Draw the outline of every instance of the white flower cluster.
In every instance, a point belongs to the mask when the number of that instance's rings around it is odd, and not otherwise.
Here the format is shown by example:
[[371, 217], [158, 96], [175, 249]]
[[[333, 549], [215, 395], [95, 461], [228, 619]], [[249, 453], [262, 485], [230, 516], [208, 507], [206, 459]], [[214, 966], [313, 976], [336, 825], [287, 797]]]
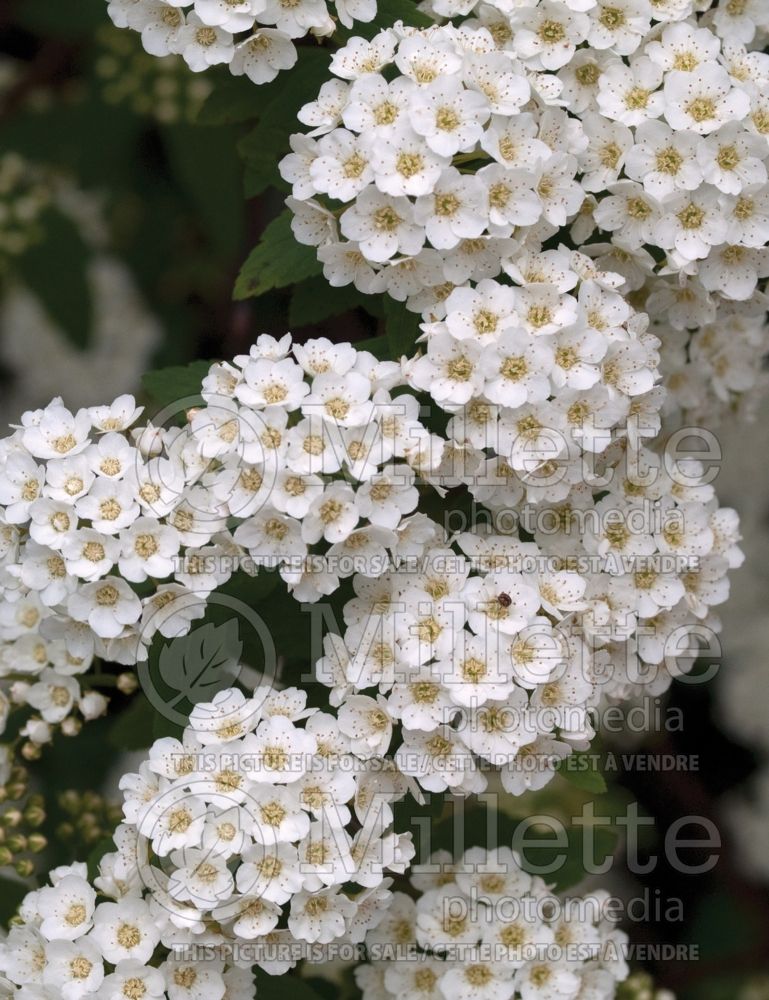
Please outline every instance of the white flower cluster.
[[522, 871], [518, 857], [508, 848], [493, 850], [469, 848], [458, 863], [452, 863], [448, 855], [437, 854], [423, 872], [415, 866], [410, 881], [418, 894], [416, 900], [402, 891], [395, 893], [384, 921], [365, 936], [370, 961], [356, 968], [355, 977], [365, 1000], [404, 1000], [417, 996], [430, 1000], [578, 1000], [610, 1000], [629, 972], [624, 958], [628, 938], [605, 913], [608, 894], [600, 890], [588, 896], [562, 899], [552, 894], [545, 882]]
[[[87, 718], [104, 710], [104, 697], [93, 692], [83, 699], [76, 676], [89, 668], [94, 656], [130, 665], [144, 659], [156, 632], [167, 638], [184, 634], [205, 612], [206, 598], [238, 569], [277, 568], [299, 600], [314, 601], [356, 570], [376, 576], [400, 546], [409, 549], [409, 523], [400, 519], [418, 505], [413, 468], [438, 441], [419, 421], [414, 397], [393, 400], [387, 388], [401, 381], [399, 364], [377, 362], [373, 355], [320, 339], [292, 349], [289, 335], [278, 341], [266, 336], [234, 364], [215, 365], [203, 385], [206, 407], [187, 413], [184, 428], [132, 427], [140, 413], [131, 396], [119, 396], [112, 404], [70, 411], [57, 399], [42, 410], [26, 412], [13, 434], [0, 442], [2, 525], [0, 639], [0, 675], [13, 679], [12, 700], [33, 706], [42, 715], [33, 737], [39, 743], [50, 738], [49, 725], [63, 722], [76, 704]], [[311, 550], [320, 542], [327, 551], [313, 561]], [[227, 523], [240, 523], [232, 535]]]
[[[769, 271], [766, 160], [769, 155], [769, 106], [765, 99], [769, 56], [747, 50], [757, 26], [746, 16], [737, 31], [724, 6], [698, 17], [688, 11], [671, 14], [642, 0], [563, 2], [541, 0], [504, 14], [491, 3], [479, 19], [426, 29], [387, 28], [369, 42], [356, 37], [334, 55], [331, 68], [339, 79], [324, 85], [318, 100], [302, 109], [299, 118], [313, 130], [294, 138], [294, 152], [283, 164], [284, 177], [293, 183], [297, 236], [309, 241], [312, 228], [318, 234], [328, 278], [338, 284], [354, 280], [362, 291], [385, 289], [402, 300], [424, 285], [456, 284], [498, 275], [523, 241], [529, 250], [567, 228], [576, 247], [600, 232], [644, 274], [664, 270], [695, 279], [698, 291], [745, 302]], [[316, 194], [341, 205], [322, 225], [306, 221], [322, 213]], [[420, 277], [409, 279], [394, 276], [402, 270]], [[594, 254], [612, 249], [591, 244]], [[474, 254], [466, 241], [481, 242]], [[397, 263], [414, 258], [405, 270]]]
[[[4, 446], [4, 608], [0, 612], [3, 675], [13, 678], [12, 698], [39, 711], [25, 734], [43, 743], [77, 704], [85, 716], [104, 710], [103, 696], [81, 695], [77, 678], [96, 656], [132, 665], [144, 658], [155, 634], [170, 638], [184, 634], [235, 569], [276, 568], [298, 600], [317, 601], [351, 577], [355, 596], [343, 607], [343, 634], [329, 634], [318, 668], [359, 755], [384, 755], [398, 725], [397, 765], [429, 790], [477, 791], [486, 785], [481, 769], [499, 766], [510, 792], [541, 785], [552, 776], [556, 760], [593, 738], [592, 712], [604, 697], [624, 698], [640, 691], [661, 691], [692, 662], [691, 633], [719, 627], [709, 610], [728, 596], [727, 570], [741, 562], [736, 514], [720, 507], [700, 463], [658, 455], [643, 443], [659, 430], [654, 341], [600, 275], [582, 282], [577, 294], [485, 284], [451, 293], [446, 320], [428, 327], [428, 354], [403, 364], [410, 383], [433, 394], [446, 437], [427, 429], [399, 366], [324, 340], [291, 346], [290, 338], [260, 337], [249, 355], [213, 367], [202, 385], [206, 406], [186, 410], [184, 427], [128, 429], [139, 415], [130, 397], [72, 414], [57, 402], [25, 418]], [[533, 258], [567, 288], [579, 282], [563, 254]], [[513, 309], [537, 320], [535, 332], [502, 332]], [[419, 510], [419, 486], [428, 505], [451, 491], [440, 523]], [[556, 325], [561, 315], [583, 316], [583, 335], [569, 338]], [[465, 332], [480, 325], [488, 342], [482, 352]]]
[[429, 319], [442, 316], [443, 303], [452, 288], [522, 271], [520, 260], [557, 241], [594, 257], [599, 268], [624, 275], [617, 292], [638, 297], [667, 348], [663, 371], [672, 378], [671, 400], [687, 419], [732, 408], [754, 384], [768, 340], [764, 291], [769, 270], [769, 101], [769, 56], [759, 51], [769, 27], [769, 15], [760, 4], [655, 3], [644, 0], [544, 0], [520, 5], [435, 3], [434, 14], [463, 21], [419, 30], [397, 24], [368, 41], [354, 37], [332, 57], [334, 77], [298, 115], [310, 132], [292, 136], [292, 151], [281, 163], [282, 176], [292, 184], [293, 231], [300, 242], [315, 245], [331, 285], [353, 284], [364, 293], [386, 292]]
[[[50, 886], [28, 894], [20, 909], [23, 924], [12, 928], [0, 959], [0, 971], [20, 989], [12, 994], [23, 1000], [79, 1000], [90, 995], [101, 1000], [245, 1000], [253, 997], [252, 965], [277, 973], [295, 965], [303, 947], [343, 940], [355, 945], [384, 917], [392, 880], [385, 873], [404, 873], [414, 852], [410, 836], [392, 833], [392, 804], [406, 793], [406, 783], [390, 768], [372, 766], [352, 753], [351, 741], [333, 715], [306, 708], [306, 693], [296, 689], [256, 691], [251, 698], [234, 689], [223, 691], [212, 702], [196, 704], [181, 741], [170, 738], [156, 740], [138, 773], [122, 777], [125, 822], [114, 832], [116, 851], [104, 856], [92, 887], [82, 864], [53, 871]], [[97, 892], [110, 901], [97, 902]]]
[[252, 971], [222, 959], [185, 957], [184, 946], [189, 936], [184, 929], [172, 929], [170, 914], [136, 889], [120, 891], [96, 878], [96, 889], [89, 881], [85, 862], [53, 869], [49, 874], [50, 884], [26, 894], [19, 910], [21, 922], [13, 924], [0, 949], [0, 970], [4, 975], [2, 997], [30, 1000], [225, 1000], [252, 1000], [255, 992]]
[[295, 688], [279, 690], [263, 688], [247, 699], [236, 689], [224, 690], [209, 703], [195, 705], [181, 742], [172, 738], [156, 740], [139, 772], [122, 777], [125, 823], [116, 832], [117, 852], [104, 858], [101, 877], [133, 884], [138, 877], [159, 904], [168, 908], [170, 923], [201, 934], [211, 918], [219, 924], [221, 944], [232, 938], [253, 942], [256, 964], [271, 969], [269, 948], [260, 956], [258, 946], [283, 943], [327, 944], [342, 938], [356, 943], [377, 920], [390, 895], [388, 873], [404, 873], [414, 853], [410, 834], [394, 834], [392, 804], [405, 796], [409, 785], [390, 764], [359, 757], [343, 719], [306, 707], [307, 693]]
[[107, 11], [115, 26], [139, 31], [144, 49], [153, 56], [181, 55], [191, 70], [201, 72], [215, 65], [226, 64], [234, 75], [245, 75], [257, 85], [272, 81], [281, 70], [290, 69], [297, 61], [296, 41], [308, 35], [321, 39], [334, 33], [337, 20], [349, 28], [357, 21], [366, 22], [373, 20], [377, 10], [376, 0], [335, 0], [330, 4], [323, 0], [178, 0], [108, 0]]
[[[714, 428], [736, 414], [744, 423], [755, 419], [762, 400], [766, 396], [769, 379], [762, 363], [769, 352], [769, 327], [765, 294], [757, 292], [749, 302], [731, 302], [717, 298], [713, 301], [695, 299], [693, 282], [678, 286], [674, 278], [652, 280], [647, 307], [654, 317], [653, 332], [660, 338], [660, 369], [667, 392], [663, 413], [669, 426], [676, 423]], [[705, 306], [704, 312], [697, 313], [698, 306]]]
[[[391, 745], [398, 768], [430, 792], [477, 793], [485, 790], [487, 770], [500, 769], [503, 788], [512, 795], [541, 787], [552, 778], [561, 759], [590, 744], [598, 711], [607, 702], [664, 692], [674, 677], [689, 671], [701, 644], [721, 628], [711, 609], [728, 597], [728, 569], [741, 561], [735, 512], [718, 508], [710, 486], [701, 484], [698, 466], [686, 462], [688, 486], [674, 486], [681, 503], [659, 488], [640, 496], [625, 492], [624, 468], [616, 469], [620, 482], [597, 502], [589, 486], [576, 487], [566, 501], [516, 511], [525, 522], [529, 513], [535, 538], [529, 542], [482, 524], [449, 540], [437, 528], [432, 542], [424, 545], [410, 568], [396, 568], [374, 579], [354, 576], [355, 597], [344, 606], [344, 634], [325, 636], [325, 655], [316, 666], [317, 678], [332, 688], [331, 700], [355, 737], [355, 750], [385, 754]], [[511, 510], [490, 508], [504, 522]], [[382, 727], [380, 710], [389, 722]]]
[[[741, 563], [737, 514], [719, 506], [705, 468], [698, 462], [658, 453], [649, 446], [661, 428], [658, 409], [665, 394], [656, 386], [656, 340], [613, 288], [615, 276], [598, 272], [580, 254], [552, 251], [523, 257], [515, 289], [485, 278], [476, 288], [458, 287], [445, 299], [443, 320], [424, 324], [427, 353], [403, 363], [406, 378], [450, 414], [440, 465], [429, 474], [441, 489], [466, 487], [472, 509], [446, 507], [445, 527], [434, 523], [412, 555], [373, 580], [360, 574], [352, 578], [356, 596], [343, 607], [344, 634], [328, 636], [317, 675], [333, 688], [332, 703], [360, 717], [360, 737], [385, 752], [391, 732], [375, 734], [364, 717], [379, 703], [397, 727], [394, 759], [429, 791], [482, 792], [486, 769], [501, 766], [503, 786], [513, 795], [548, 782], [559, 759], [593, 739], [594, 713], [605, 700], [665, 691], [673, 676], [689, 669], [699, 641], [721, 627], [710, 609], [728, 597], [728, 570]], [[550, 280], [526, 281], [533, 274]]]

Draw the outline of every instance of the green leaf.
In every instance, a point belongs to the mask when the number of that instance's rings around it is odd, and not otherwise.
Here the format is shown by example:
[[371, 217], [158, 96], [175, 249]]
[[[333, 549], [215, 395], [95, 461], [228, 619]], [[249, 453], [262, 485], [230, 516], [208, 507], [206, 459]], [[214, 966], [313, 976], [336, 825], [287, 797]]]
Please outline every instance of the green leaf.
[[17, 269], [23, 281], [42, 303], [54, 324], [62, 330], [71, 344], [81, 350], [87, 349], [91, 338], [92, 316], [91, 294], [86, 270], [90, 255], [75, 224], [55, 209], [46, 213], [42, 221], [43, 235], [40, 241], [29, 248], [17, 261]]
[[595, 759], [596, 755], [585, 752], [576, 752], [561, 761], [557, 769], [561, 776], [579, 789], [596, 794], [604, 794], [607, 790], [607, 785], [605, 779], [595, 765]]
[[291, 302], [289, 308], [289, 324], [291, 329], [307, 325], [319, 323], [331, 317], [337, 316], [361, 306], [365, 307], [365, 297], [352, 284], [341, 287], [332, 287], [321, 277], [312, 277], [299, 283], [293, 288]]
[[235, 124], [257, 118], [263, 104], [263, 97], [255, 88], [251, 80], [244, 75], [238, 77], [228, 74], [215, 81], [213, 89], [200, 108], [196, 117], [196, 122], [201, 125]]
[[287, 185], [281, 180], [278, 169], [278, 163], [290, 150], [289, 137], [292, 133], [302, 131], [302, 126], [297, 120], [297, 113], [303, 105], [316, 99], [321, 86], [329, 76], [328, 65], [331, 58], [327, 50], [318, 48], [300, 49], [300, 60], [290, 73], [280, 76], [280, 87], [273, 92], [264, 104], [256, 127], [243, 138], [237, 146], [245, 162], [244, 182], [246, 195], [250, 197], [260, 194], [272, 185], [286, 191]]
[[119, 750], [140, 750], [148, 748], [153, 743], [153, 719], [154, 711], [149, 701], [143, 693], [137, 692], [128, 706], [115, 719], [111, 725], [107, 737], [109, 744]]
[[240, 271], [235, 285], [234, 298], [239, 300], [258, 296], [274, 288], [283, 288], [320, 273], [321, 269], [314, 248], [297, 243], [291, 230], [291, 212], [284, 211], [266, 227], [256, 247], [252, 250]]
[[142, 378], [143, 389], [159, 407], [165, 407], [178, 400], [186, 400], [192, 397], [200, 398], [201, 383], [214, 361], [196, 361], [186, 365], [172, 366], [145, 373]]
[[356, 349], [360, 351], [368, 351], [380, 360], [392, 360], [390, 357], [390, 345], [386, 335], [381, 335], [362, 341], [358, 341], [355, 345]]
[[385, 332], [390, 348], [390, 356], [394, 359], [398, 359], [404, 355], [412, 356], [415, 351], [417, 338], [421, 335], [419, 316], [406, 309], [405, 305], [385, 296], [384, 305]]

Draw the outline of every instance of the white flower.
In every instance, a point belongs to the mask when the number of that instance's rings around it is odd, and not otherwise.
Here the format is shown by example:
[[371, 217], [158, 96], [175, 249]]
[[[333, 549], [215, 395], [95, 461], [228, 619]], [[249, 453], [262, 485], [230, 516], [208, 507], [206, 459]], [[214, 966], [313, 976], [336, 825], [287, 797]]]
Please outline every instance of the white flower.
[[204, 961], [187, 961], [183, 959], [168, 958], [159, 968], [164, 977], [169, 1000], [224, 1000], [226, 987], [222, 972], [222, 961], [208, 959]]
[[489, 105], [483, 94], [462, 88], [457, 81], [441, 81], [419, 89], [410, 100], [408, 113], [411, 126], [417, 134], [424, 137], [429, 148], [441, 157], [447, 157], [473, 148], [483, 134], [483, 125], [489, 118]]
[[178, 532], [169, 525], [163, 525], [151, 518], [139, 517], [120, 537], [122, 553], [118, 563], [120, 573], [130, 582], [141, 582], [149, 576], [161, 579], [170, 575], [175, 567], [175, 558], [179, 551], [180, 544]]
[[763, 160], [766, 154], [766, 147], [757, 136], [745, 132], [737, 122], [729, 122], [720, 129], [710, 135], [699, 146], [698, 157], [705, 181], [713, 185], [726, 194], [737, 195], [746, 187], [765, 185], [767, 178], [767, 170]]
[[178, 4], [167, 3], [162, 0], [148, 0], [141, 5], [131, 26], [140, 31], [142, 44], [145, 50], [151, 55], [160, 57], [180, 52], [180, 34], [186, 23], [185, 16]]
[[[663, 80], [663, 71], [647, 57], [641, 56], [627, 66], [620, 62], [609, 64], [600, 75], [597, 104], [603, 114], [628, 126], [637, 126], [649, 119], [657, 118], [665, 109], [667, 117], [667, 86], [669, 77], [665, 79], [665, 93], [658, 89]], [[668, 117], [671, 126], [685, 128], [686, 126], [677, 125]]]
[[458, 341], [447, 333], [430, 336], [428, 343], [428, 353], [410, 364], [408, 371], [409, 380], [415, 387], [429, 391], [439, 405], [448, 406], [463, 405], [480, 392], [483, 381], [481, 366], [481, 346], [470, 341]]
[[189, 902], [201, 910], [213, 908], [216, 904], [227, 901], [233, 893], [234, 879], [227, 866], [227, 858], [216, 854], [208, 849], [184, 848], [171, 854], [171, 861], [175, 867], [173, 874], [169, 877], [167, 890], [173, 899], [182, 902]]
[[406, 195], [414, 196], [425, 195], [432, 191], [443, 170], [448, 164], [450, 154], [439, 154], [428, 148], [424, 139], [409, 130], [396, 131], [386, 139], [372, 143], [370, 155], [377, 188], [386, 194], [396, 197]]
[[626, 156], [625, 170], [629, 177], [643, 184], [646, 191], [656, 199], [662, 200], [677, 190], [694, 190], [701, 185], [703, 178], [701, 159], [701, 144], [693, 134], [688, 132], [674, 132], [669, 126], [657, 121], [651, 121], [638, 126], [635, 136], [635, 144]]
[[[315, 191], [329, 194], [333, 197], [345, 202], [352, 201], [373, 179], [373, 171], [370, 159], [369, 145], [364, 139], [342, 129], [336, 129], [330, 134], [322, 137], [313, 151], [313, 158], [309, 165], [309, 177]], [[301, 191], [294, 186], [294, 196], [301, 196]]]
[[387, 708], [387, 703], [380, 695], [376, 700], [365, 695], [350, 695], [339, 708], [338, 719], [341, 732], [350, 739], [350, 745], [353, 752], [361, 757], [382, 756], [389, 747], [392, 731], [392, 725]]
[[425, 234], [432, 246], [438, 249], [452, 249], [463, 239], [474, 239], [484, 231], [486, 212], [486, 190], [479, 178], [463, 175], [452, 166], [441, 172], [439, 178], [431, 187], [430, 193], [418, 198], [414, 210], [414, 219], [423, 226]]
[[132, 625], [140, 618], [142, 611], [141, 602], [125, 581], [118, 577], [112, 576], [100, 581], [84, 584], [68, 598], [67, 609], [75, 621], [86, 622], [95, 634], [103, 638], [114, 638], [120, 635], [125, 626]]
[[558, 1000], [562, 997], [571, 997], [576, 996], [580, 986], [580, 979], [567, 962], [557, 963], [537, 960], [526, 963], [516, 974], [514, 983], [523, 1000]]
[[297, 52], [291, 40], [282, 32], [269, 28], [261, 28], [250, 37], [236, 45], [230, 63], [230, 70], [234, 76], [245, 75], [253, 82], [259, 84], [272, 81], [281, 70], [293, 68], [297, 60]]
[[104, 966], [97, 942], [88, 937], [75, 942], [56, 940], [46, 945], [45, 952], [45, 967], [43, 971], [42, 983], [50, 987], [55, 987], [63, 1000], [79, 1000], [83, 997], [96, 992], [104, 979]]
[[362, 192], [351, 207], [344, 212], [340, 220], [340, 229], [347, 238], [357, 241], [361, 249], [370, 260], [385, 261], [397, 253], [416, 254], [424, 244], [424, 232], [414, 222], [413, 209], [408, 199], [389, 197], [370, 186]]
[[248, 895], [252, 895], [268, 903], [282, 904], [288, 901], [293, 895], [301, 890], [305, 878], [300, 869], [300, 861], [296, 847], [290, 844], [279, 844], [266, 846], [255, 844], [246, 849], [243, 854], [243, 862], [236, 872], [236, 883], [239, 892]]
[[667, 249], [674, 249], [687, 261], [707, 258], [711, 248], [725, 242], [728, 230], [728, 223], [722, 212], [718, 197], [712, 189], [705, 188], [701, 190], [675, 196], [665, 202], [664, 213], [655, 227], [657, 244]]
[[126, 1000], [130, 995], [131, 990], [138, 993], [144, 1000], [162, 1000], [164, 995], [165, 981], [163, 974], [159, 970], [146, 966], [144, 963], [132, 960], [118, 962], [113, 973], [106, 976], [100, 989], [99, 995], [102, 1000]]
[[73, 874], [63, 877], [55, 886], [45, 887], [41, 889], [37, 898], [38, 913], [42, 919], [39, 930], [47, 940], [61, 939], [70, 941], [79, 938], [90, 930], [95, 907], [96, 895], [93, 889], [84, 878]]
[[254, 22], [256, 13], [255, 7], [262, 5], [251, 0], [235, 0], [234, 4], [227, 0], [194, 0], [194, 11], [204, 24], [221, 27], [230, 32], [244, 31], [250, 29]]
[[107, 534], [114, 534], [129, 526], [139, 514], [139, 506], [136, 500], [130, 483], [126, 481], [115, 481], [105, 478], [97, 478], [90, 488], [87, 494], [76, 501], [75, 509], [79, 517], [90, 520], [92, 529]]
[[127, 896], [116, 902], [106, 902], [98, 904], [93, 917], [94, 925], [90, 935], [107, 961], [116, 964], [122, 961], [133, 960], [147, 964], [160, 938], [160, 931], [151, 915], [148, 905], [141, 898]]
[[343, 935], [346, 928], [346, 922], [355, 912], [356, 904], [334, 887], [318, 893], [300, 892], [292, 898], [288, 927], [297, 939], [310, 942], [327, 943]]
[[313, 543], [323, 538], [328, 542], [337, 543], [345, 540], [358, 523], [360, 516], [357, 506], [355, 495], [351, 488], [343, 483], [337, 482], [332, 484], [313, 500], [302, 522], [302, 535], [305, 541]]
[[642, 186], [632, 181], [620, 181], [609, 188], [610, 196], [602, 199], [593, 213], [598, 226], [610, 232], [620, 231], [623, 244], [631, 249], [640, 248], [645, 244], [654, 244], [655, 238], [656, 226], [661, 216], [661, 209], [657, 199], [647, 193]]
[[632, 55], [640, 45], [649, 30], [654, 9], [647, 0], [598, 0], [597, 4], [589, 11], [590, 27], [587, 37], [588, 44], [597, 50], [612, 49], [617, 55], [624, 56]]
[[697, 27], [689, 22], [666, 24], [659, 39], [650, 39], [645, 48], [646, 54], [665, 71], [675, 70], [690, 73], [703, 63], [712, 63], [717, 61], [720, 47], [718, 39], [707, 29]]
[[38, 681], [30, 687], [26, 693], [25, 699], [27, 703], [40, 712], [44, 720], [49, 723], [59, 723], [67, 717], [80, 694], [80, 688], [78, 683], [74, 678], [65, 676], [50, 668], [46, 668], [40, 673]]
[[707, 135], [731, 120], [739, 121], [747, 116], [750, 109], [750, 100], [746, 92], [734, 86], [726, 70], [714, 63], [705, 63], [690, 73], [674, 70], [666, 74], [664, 82], [664, 115], [671, 127], [677, 130], [688, 129], [702, 135]]
[[254, 734], [246, 737], [246, 746], [248, 753], [253, 755], [254, 766], [253, 777], [261, 782], [272, 783], [280, 782], [291, 783], [300, 780], [310, 764], [310, 759], [317, 749], [316, 739], [309, 733], [298, 728], [289, 720], [282, 716], [274, 716], [260, 722]]
[[557, 70], [568, 63], [574, 54], [577, 45], [584, 41], [588, 34], [589, 22], [585, 14], [571, 10], [565, 5], [545, 0], [535, 8], [519, 9], [513, 22], [515, 30], [512, 42], [514, 50], [532, 69]]

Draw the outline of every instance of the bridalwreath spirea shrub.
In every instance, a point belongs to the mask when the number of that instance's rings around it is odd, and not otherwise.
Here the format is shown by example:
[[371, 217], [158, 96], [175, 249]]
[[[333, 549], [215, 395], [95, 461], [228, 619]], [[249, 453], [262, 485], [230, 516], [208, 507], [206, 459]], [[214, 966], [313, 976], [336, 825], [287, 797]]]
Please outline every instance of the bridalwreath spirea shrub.
[[[583, 389], [570, 389], [546, 362], [545, 334], [527, 344], [525, 328], [507, 340], [510, 352], [488, 365], [474, 339], [437, 334], [424, 355], [398, 365], [342, 344], [261, 337], [249, 355], [213, 367], [201, 386], [205, 406], [187, 412], [184, 427], [130, 426], [139, 416], [131, 398], [72, 414], [57, 401], [25, 417], [5, 443], [5, 522], [3, 661], [13, 703], [37, 710], [21, 732], [41, 744], [77, 710], [86, 719], [105, 710], [104, 696], [80, 687], [95, 657], [134, 666], [145, 659], [154, 636], [181, 637], [205, 612], [207, 598], [242, 565], [250, 574], [276, 569], [298, 601], [312, 602], [332, 593], [350, 576], [354, 595], [342, 608], [343, 632], [327, 634], [317, 673], [358, 746], [386, 753], [393, 738], [396, 760], [428, 790], [482, 791], [486, 780], [468, 758], [501, 767], [503, 783], [514, 794], [553, 775], [553, 759], [587, 746], [594, 733], [590, 715], [605, 699], [666, 690], [672, 675], [689, 669], [703, 628], [719, 628], [709, 609], [728, 595], [727, 570], [741, 561], [735, 512], [720, 508], [699, 464], [687, 458], [671, 465], [648, 446], [663, 393], [655, 386], [655, 341], [637, 316], [620, 327], [603, 363], [584, 366]], [[419, 510], [420, 503], [447, 495], [466, 496], [483, 511], [456, 532]], [[429, 387], [441, 432], [425, 427], [412, 385]], [[621, 311], [619, 302], [588, 278], [579, 293]], [[540, 401], [516, 403], [517, 373], [530, 362], [525, 383]], [[531, 767], [534, 750], [543, 750], [545, 774]], [[563, 294], [563, 307], [579, 312], [578, 298]]]
[[295, 66], [308, 33], [329, 52], [329, 77], [305, 106], [280, 162], [293, 234], [333, 288], [347, 286], [420, 318], [417, 335], [362, 343], [261, 334], [247, 353], [211, 364], [199, 388], [147, 417], [132, 395], [73, 411], [59, 398], [24, 414], [0, 444], [0, 719], [4, 733], [0, 778], [8, 783], [18, 757], [34, 761], [58, 731], [70, 735], [108, 710], [101, 667], [121, 665], [117, 686], [128, 694], [159, 646], [191, 634], [234, 578], [268, 579], [299, 607], [337, 603], [339, 616], [306, 659], [304, 683], [279, 670], [194, 704], [182, 733], [155, 738], [140, 766], [120, 779], [124, 818], [102, 858], [55, 869], [26, 896], [0, 956], [6, 994], [25, 1000], [246, 1000], [254, 995], [254, 971], [280, 976], [301, 962], [323, 974], [350, 946], [363, 996], [528, 1000], [610, 998], [628, 974], [626, 936], [611, 919], [604, 888], [571, 897], [526, 870], [525, 860], [507, 846], [460, 844], [426, 858], [416, 849], [408, 809], [477, 801], [487, 789], [501, 801], [541, 790], [592, 746], [605, 708], [664, 693], [721, 628], [716, 612], [742, 559], [737, 512], [719, 505], [708, 463], [676, 447], [676, 429], [754, 408], [767, 346], [769, 58], [763, 51], [769, 20], [760, 3], [623, 0], [505, 4], [431, 0], [392, 16], [371, 1], [110, 0], [114, 23], [138, 31], [150, 55], [181, 56], [195, 72], [222, 64], [260, 84]]

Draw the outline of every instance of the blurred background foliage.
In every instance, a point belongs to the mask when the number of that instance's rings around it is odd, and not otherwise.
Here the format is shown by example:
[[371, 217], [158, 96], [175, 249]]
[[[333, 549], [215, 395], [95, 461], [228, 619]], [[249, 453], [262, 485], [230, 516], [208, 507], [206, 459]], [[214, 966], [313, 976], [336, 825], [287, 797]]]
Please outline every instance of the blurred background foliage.
[[[4, 0], [0, 10], [0, 416], [5, 424], [58, 393], [72, 406], [105, 401], [124, 391], [136, 391], [150, 411], [196, 391], [204, 366], [193, 362], [245, 352], [257, 333], [292, 331], [299, 340], [320, 335], [361, 343], [374, 352], [397, 356], [414, 343], [418, 326], [396, 303], [325, 285], [312, 252], [292, 241], [282, 202], [286, 190], [276, 172], [299, 107], [314, 96], [325, 76], [330, 50], [313, 42], [302, 43], [299, 66], [264, 88], [215, 70], [196, 77], [175, 56], [160, 60], [144, 54], [138, 35], [110, 25], [104, 0]], [[114, 672], [110, 716], [89, 723], [75, 740], [59, 736], [53, 749], [16, 776], [23, 813], [6, 801], [0, 816], [0, 861], [11, 874], [0, 883], [0, 917], [11, 917], [32, 870], [102, 854], [114, 822], [115, 777], [131, 766], [130, 756], [165, 731], [144, 694], [117, 687]], [[644, 923], [628, 928], [635, 943], [697, 944], [698, 961], [653, 960], [641, 963], [685, 1000], [764, 1000], [769, 997], [766, 956], [769, 952], [769, 911], [761, 884], [728, 843], [715, 870], [704, 876], [681, 876], [663, 862], [648, 875], [632, 881], [622, 869], [622, 830], [612, 821], [598, 843], [600, 857], [615, 851], [618, 860], [605, 883], [622, 896], [646, 892], [661, 904]], [[464, 815], [467, 843], [485, 842], [491, 823], [505, 838], [522, 816], [538, 812], [568, 817], [594, 799], [597, 814], [619, 815], [632, 800], [657, 821], [642, 846], [642, 857], [661, 852], [660, 831], [681, 815], [708, 815], [723, 829], [719, 801], [757, 765], [755, 756], [723, 722], [718, 685], [677, 685], [670, 697], [685, 715], [684, 731], [649, 733], [644, 751], [698, 755], [697, 772], [566, 772], [540, 794], [529, 794], [492, 819], [481, 802]], [[309, 617], [264, 573], [257, 582], [236, 576], [227, 590], [254, 606], [271, 624], [285, 682], [306, 684]], [[417, 834], [430, 829], [433, 846], [449, 845], [455, 805], [434, 797], [402, 818]], [[410, 0], [384, 0], [386, 17], [422, 21]], [[565, 888], [581, 879], [578, 837], [558, 885]], [[348, 993], [351, 978], [342, 977], [340, 990], [312, 979], [306, 997]], [[653, 989], [642, 976], [623, 991], [624, 1000], [653, 997]], [[666, 920], [664, 900], [683, 898], [684, 920]], [[606, 752], [637, 751], [642, 744], [616, 745], [598, 744]], [[256, 647], [244, 656], [258, 670], [261, 652]], [[262, 997], [280, 988], [259, 979]], [[323, 703], [325, 688], [310, 692], [313, 704]], [[206, 620], [215, 627], [225, 620], [214, 610]], [[333, 598], [340, 607], [347, 595], [342, 588]]]

